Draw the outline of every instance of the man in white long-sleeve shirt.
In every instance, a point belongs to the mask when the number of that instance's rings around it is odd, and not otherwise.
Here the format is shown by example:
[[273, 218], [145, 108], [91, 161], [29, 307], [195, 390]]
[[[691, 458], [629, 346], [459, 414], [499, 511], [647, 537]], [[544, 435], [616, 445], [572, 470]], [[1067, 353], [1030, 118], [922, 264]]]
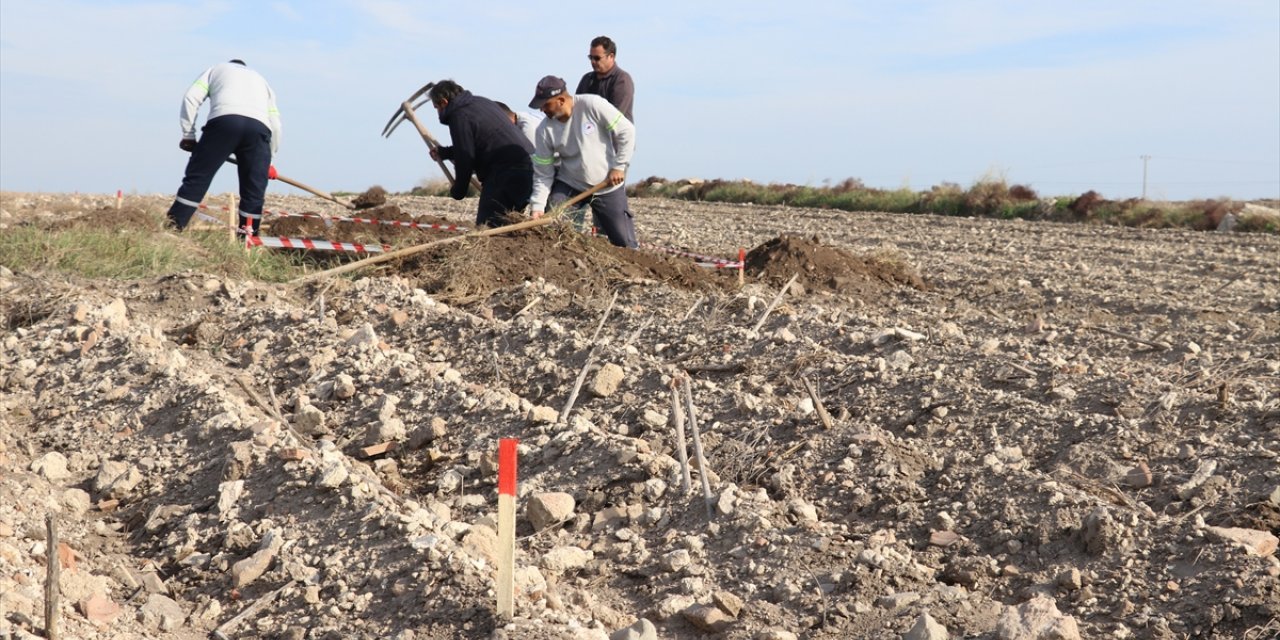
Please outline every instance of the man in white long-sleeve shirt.
[[[268, 178], [275, 178], [271, 160], [279, 145], [280, 121], [274, 93], [264, 78], [239, 59], [213, 66], [202, 73], [185, 94], [180, 114], [183, 137], [179, 145], [181, 149], [191, 152], [182, 184], [168, 213], [170, 224], [178, 230], [184, 229], [207, 192], [216, 173], [232, 153], [236, 155], [240, 191], [239, 228], [250, 228], [254, 236], [258, 233]], [[198, 111], [207, 98], [211, 104], [208, 119], [197, 142], [195, 128]]]
[[539, 218], [549, 205], [553, 207], [603, 181], [610, 185], [595, 194], [590, 201], [595, 223], [614, 245], [633, 248], [638, 246], [632, 216], [627, 203], [624, 181], [634, 148], [635, 126], [615, 107], [602, 97], [593, 95], [569, 95], [563, 79], [547, 75], [538, 84], [530, 108], [540, 109], [547, 117], [539, 124], [535, 133], [534, 184], [530, 201], [533, 218]]

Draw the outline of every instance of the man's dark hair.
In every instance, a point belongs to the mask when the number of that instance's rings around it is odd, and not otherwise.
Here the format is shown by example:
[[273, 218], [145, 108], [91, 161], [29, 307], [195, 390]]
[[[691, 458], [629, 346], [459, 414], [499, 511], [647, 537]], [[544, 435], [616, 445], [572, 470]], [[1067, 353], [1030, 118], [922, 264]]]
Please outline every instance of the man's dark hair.
[[232, 59], [228, 62], [235, 64], [237, 64], [243, 66], [247, 66], [245, 62], [243, 60], [237, 59]]
[[463, 87], [451, 80], [443, 80], [435, 85], [429, 92], [429, 96], [434, 105], [444, 101], [452, 101], [452, 99], [464, 91]]
[[591, 48], [598, 46], [602, 47], [606, 54], [616, 56], [616, 43], [606, 36], [598, 36], [592, 40], [590, 44]]
[[508, 105], [504, 103], [499, 101], [495, 101], [495, 104], [501, 108], [506, 114], [510, 115], [514, 115], [514, 112], [510, 109]]

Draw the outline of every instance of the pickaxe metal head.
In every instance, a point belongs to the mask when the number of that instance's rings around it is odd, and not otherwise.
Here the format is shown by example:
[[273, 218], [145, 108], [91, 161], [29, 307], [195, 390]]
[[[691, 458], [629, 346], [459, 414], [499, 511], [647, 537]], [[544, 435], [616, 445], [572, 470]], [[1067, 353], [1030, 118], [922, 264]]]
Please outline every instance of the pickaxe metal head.
[[[435, 86], [435, 82], [429, 82], [408, 98], [405, 102], [410, 103], [415, 111], [424, 104], [429, 101], [429, 97], [422, 98], [422, 96]], [[384, 128], [382, 133], [383, 137], [388, 137], [406, 118], [403, 103], [393, 115]], [[415, 104], [413, 103], [420, 98], [422, 99]]]

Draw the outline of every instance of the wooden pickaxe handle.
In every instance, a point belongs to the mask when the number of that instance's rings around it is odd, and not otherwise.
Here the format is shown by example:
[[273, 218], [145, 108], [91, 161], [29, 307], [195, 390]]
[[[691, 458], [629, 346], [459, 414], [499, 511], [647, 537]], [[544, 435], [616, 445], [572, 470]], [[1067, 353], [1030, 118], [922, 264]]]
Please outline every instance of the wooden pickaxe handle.
[[[423, 123], [419, 120], [413, 107], [409, 101], [402, 102], [402, 107], [408, 120], [410, 120], [418, 131], [423, 139], [431, 150], [437, 150], [440, 146], [438, 142], [429, 132]], [[443, 159], [436, 159], [438, 164], [451, 186], [455, 181], [452, 173], [445, 164]], [[481, 183], [472, 175], [471, 182], [478, 192], [481, 188]]]

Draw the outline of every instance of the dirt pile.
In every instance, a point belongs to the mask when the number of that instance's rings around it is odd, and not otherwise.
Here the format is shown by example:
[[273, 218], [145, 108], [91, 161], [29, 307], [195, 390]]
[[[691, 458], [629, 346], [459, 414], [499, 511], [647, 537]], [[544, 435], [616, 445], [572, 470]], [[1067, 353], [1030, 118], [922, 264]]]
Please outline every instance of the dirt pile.
[[384, 206], [387, 202], [387, 193], [383, 187], [375, 185], [352, 199], [352, 204], [358, 209], [368, 209]]
[[901, 258], [884, 255], [856, 256], [845, 250], [822, 243], [818, 237], [804, 238], [784, 235], [769, 241], [751, 250], [746, 257], [747, 270], [752, 276], [779, 284], [783, 283], [793, 275], [799, 275], [797, 282], [808, 290], [843, 293], [861, 297], [878, 294], [888, 288], [905, 285], [922, 289], [925, 285], [920, 276]]
[[[819, 229], [844, 228], [824, 242], [854, 257], [892, 244], [895, 257], [930, 277], [931, 288], [886, 287], [875, 294], [791, 295], [753, 332], [779, 281], [805, 270], [819, 273], [806, 292], [855, 267], [757, 264], [764, 281], [726, 290], [706, 271], [707, 286], [673, 286], [678, 275], [635, 267], [604, 242], [549, 234], [489, 242], [300, 290], [184, 273], [138, 282], [80, 281], [0, 269], [0, 522], [0, 636], [34, 637], [40, 630], [45, 514], [57, 514], [62, 527], [64, 636], [91, 639], [204, 638], [256, 604], [263, 605], [226, 632], [230, 638], [558, 639], [639, 637], [650, 628], [663, 638], [898, 638], [942, 626], [950, 636], [1016, 638], [1031, 625], [1051, 626], [1063, 637], [1260, 638], [1274, 635], [1280, 610], [1275, 511], [1280, 502], [1280, 274], [1268, 268], [1280, 238], [1186, 234], [954, 219], [859, 216], [814, 212], [637, 204], [642, 237], [695, 248], [787, 246]], [[516, 620], [493, 619], [496, 440], [521, 438]], [[688, 376], [707, 460], [685, 492], [670, 409], [672, 381]], [[469, 209], [441, 200], [407, 200], [403, 210], [445, 209], [449, 219], [465, 220]], [[51, 203], [0, 206], [15, 218], [47, 220]], [[458, 305], [429, 289], [438, 271], [452, 274]], [[595, 356], [574, 409], [559, 419], [591, 351]], [[467, 272], [495, 283], [488, 295], [461, 286]], [[590, 340], [614, 290], [619, 296], [596, 344]], [[518, 279], [520, 261], [538, 275]], [[292, 211], [312, 202], [271, 203]]]

